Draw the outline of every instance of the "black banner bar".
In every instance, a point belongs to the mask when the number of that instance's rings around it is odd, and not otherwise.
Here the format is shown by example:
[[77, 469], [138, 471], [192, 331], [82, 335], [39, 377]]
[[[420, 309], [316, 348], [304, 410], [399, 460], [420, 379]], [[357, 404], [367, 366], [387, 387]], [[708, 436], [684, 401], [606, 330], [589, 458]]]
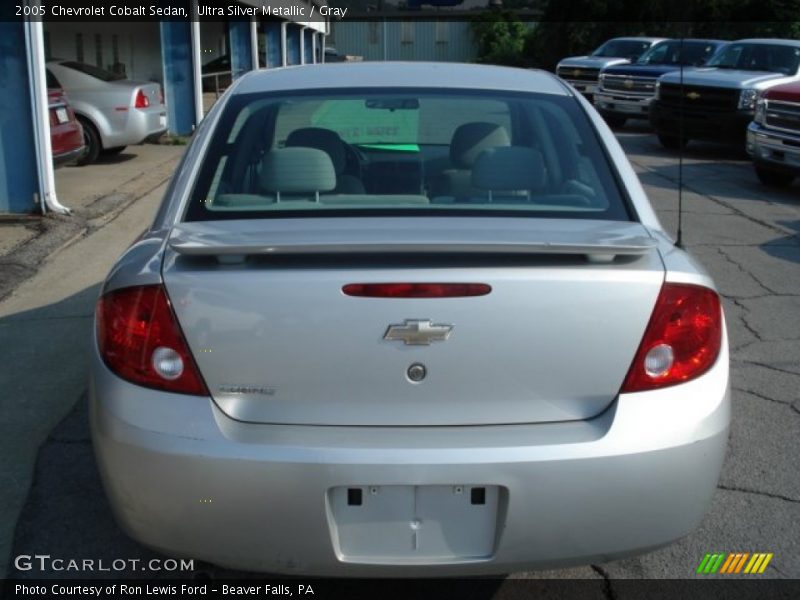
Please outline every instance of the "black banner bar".
[[1, 0], [0, 5], [0, 21], [28, 19], [49, 22], [131, 22], [173, 20], [217, 20], [242, 18], [287, 19], [295, 21], [356, 20], [372, 21], [393, 20], [476, 20], [514, 17], [523, 21], [567, 23], [572, 22], [597, 23], [644, 23], [685, 22], [774, 23], [777, 29], [790, 23], [800, 23], [800, 0], [784, 0], [769, 2], [762, 0], [742, 0], [727, 3], [683, 2], [671, 0], [532, 0], [499, 2], [484, 0], [423, 0], [412, 2], [405, 0], [198, 0], [194, 3], [190, 0]]
[[197, 600], [209, 598], [258, 598], [327, 600], [331, 599], [364, 600], [412, 599], [417, 600], [545, 600], [565, 598], [583, 600], [661, 600], [682, 599], [725, 600], [796, 600], [800, 595], [800, 580], [755, 580], [733, 576], [724, 579], [654, 580], [558, 580], [477, 578], [471, 579], [391, 579], [258, 578], [237, 580], [112, 580], [4, 580], [3, 597], [11, 599], [36, 598], [58, 599], [177, 598], [184, 600]]

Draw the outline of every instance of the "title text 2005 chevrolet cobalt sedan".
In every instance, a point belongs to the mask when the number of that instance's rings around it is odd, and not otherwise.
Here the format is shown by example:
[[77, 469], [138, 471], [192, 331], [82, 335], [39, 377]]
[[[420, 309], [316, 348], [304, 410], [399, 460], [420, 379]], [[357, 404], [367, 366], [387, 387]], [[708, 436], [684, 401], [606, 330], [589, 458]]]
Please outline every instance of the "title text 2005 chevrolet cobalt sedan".
[[708, 274], [666, 236], [619, 145], [592, 106], [549, 73], [471, 65], [364, 63], [296, 67], [249, 74], [236, 81], [198, 129], [153, 224], [113, 267], [98, 303], [91, 403], [94, 444], [107, 493], [120, 522], [133, 538], [160, 551], [253, 571], [331, 575], [414, 575], [483, 574], [610, 559], [662, 546], [692, 531], [709, 505], [722, 464], [729, 422], [728, 351], [721, 305]]

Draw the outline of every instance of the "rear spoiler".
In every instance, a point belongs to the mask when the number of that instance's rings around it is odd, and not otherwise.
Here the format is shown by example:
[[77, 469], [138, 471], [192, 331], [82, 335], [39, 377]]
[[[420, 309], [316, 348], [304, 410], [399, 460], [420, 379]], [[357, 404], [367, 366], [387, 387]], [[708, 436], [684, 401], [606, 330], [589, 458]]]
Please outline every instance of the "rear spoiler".
[[442, 218], [353, 219], [298, 219], [242, 220], [182, 223], [174, 227], [169, 239], [169, 247], [180, 255], [191, 256], [244, 257], [249, 255], [390, 254], [508, 254], [521, 255], [548, 254], [585, 255], [590, 261], [607, 262], [618, 256], [644, 255], [655, 247], [656, 242], [642, 225], [637, 223], [585, 220], [539, 219], [478, 219], [474, 218]]

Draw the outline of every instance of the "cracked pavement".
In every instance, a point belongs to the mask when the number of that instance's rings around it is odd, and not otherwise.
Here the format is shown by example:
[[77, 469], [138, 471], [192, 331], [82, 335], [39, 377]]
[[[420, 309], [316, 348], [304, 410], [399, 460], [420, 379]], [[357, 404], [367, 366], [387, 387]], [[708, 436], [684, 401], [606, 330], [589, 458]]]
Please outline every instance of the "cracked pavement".
[[[701, 260], [716, 282], [723, 299], [730, 339], [733, 413], [728, 453], [712, 507], [698, 529], [684, 540], [650, 554], [603, 565], [612, 580], [633, 577], [690, 577], [705, 552], [723, 551], [774, 552], [776, 564], [767, 569], [765, 576], [793, 579], [800, 577], [800, 560], [796, 557], [800, 542], [800, 479], [796, 465], [800, 450], [800, 185], [784, 190], [767, 189], [758, 182], [749, 163], [735, 149], [709, 144], [692, 143], [685, 153], [683, 173], [683, 238], [687, 249]], [[632, 127], [617, 134], [664, 225], [674, 234], [677, 223], [677, 156], [662, 149], [654, 137]]]
[[[685, 246], [709, 269], [723, 297], [731, 345], [733, 414], [729, 451], [711, 510], [692, 534], [672, 545], [638, 557], [568, 569], [514, 574], [498, 591], [518, 578], [577, 578], [602, 580], [603, 598], [626, 598], [635, 595], [621, 580], [639, 578], [690, 578], [706, 552], [774, 552], [774, 557], [763, 577], [800, 579], [800, 481], [797, 464], [800, 453], [800, 183], [787, 190], [771, 190], [758, 183], [750, 164], [734, 148], [694, 143], [689, 146], [684, 163], [683, 225]], [[11, 555], [45, 551], [54, 556], [149, 558], [157, 555], [129, 540], [114, 524], [100, 486], [93, 460], [86, 421], [85, 385], [73, 382], [62, 388], [70, 396], [58, 405], [57, 415], [70, 414], [54, 429], [38, 454], [34, 482], [17, 527]], [[61, 378], [83, 374], [95, 283], [101, 280], [117, 253], [91, 265], [85, 281], [32, 310], [0, 303], [0, 328], [17, 326], [16, 350], [23, 358], [14, 363], [21, 374], [36, 372], [25, 360], [49, 364], [45, 379], [61, 369]], [[635, 125], [617, 132], [664, 225], [674, 233], [677, 220], [677, 156], [661, 148], [653, 135]], [[30, 327], [57, 333], [51, 349], [33, 349], [18, 325], [23, 318]], [[135, 232], [125, 226], [125, 213], [98, 231], [132, 239]], [[209, 566], [204, 572], [219, 578], [238, 574]], [[5, 373], [9, 384], [21, 388], [20, 380]], [[137, 210], [153, 210], [154, 201]], [[77, 252], [91, 237], [73, 247]], [[33, 576], [18, 571], [13, 576]], [[513, 591], [499, 596], [515, 597]]]

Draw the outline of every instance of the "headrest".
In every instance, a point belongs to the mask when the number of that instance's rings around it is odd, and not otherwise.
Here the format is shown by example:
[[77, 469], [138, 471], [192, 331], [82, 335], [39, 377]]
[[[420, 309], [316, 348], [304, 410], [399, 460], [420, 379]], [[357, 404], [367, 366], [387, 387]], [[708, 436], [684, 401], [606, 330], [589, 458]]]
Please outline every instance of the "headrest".
[[485, 122], [471, 122], [459, 126], [455, 131], [452, 137], [450, 147], [450, 160], [454, 167], [466, 169], [471, 168], [482, 151], [492, 147], [511, 145], [507, 131], [503, 127], [493, 123]]
[[545, 167], [543, 157], [540, 151], [528, 147], [514, 146], [508, 146], [487, 149], [483, 152], [475, 162], [472, 172], [472, 186], [485, 190], [506, 191], [539, 189], [545, 185]]
[[290, 133], [286, 140], [285, 147], [304, 147], [315, 148], [326, 152], [331, 159], [336, 173], [338, 174], [342, 173], [346, 165], [346, 153], [343, 141], [337, 133], [331, 130], [322, 128], [311, 127], [294, 130]]
[[263, 156], [261, 165], [260, 182], [262, 188], [267, 192], [296, 193], [311, 193], [329, 191], [334, 189], [336, 185], [336, 176], [331, 159], [327, 153], [315, 148], [297, 147], [272, 150]]

